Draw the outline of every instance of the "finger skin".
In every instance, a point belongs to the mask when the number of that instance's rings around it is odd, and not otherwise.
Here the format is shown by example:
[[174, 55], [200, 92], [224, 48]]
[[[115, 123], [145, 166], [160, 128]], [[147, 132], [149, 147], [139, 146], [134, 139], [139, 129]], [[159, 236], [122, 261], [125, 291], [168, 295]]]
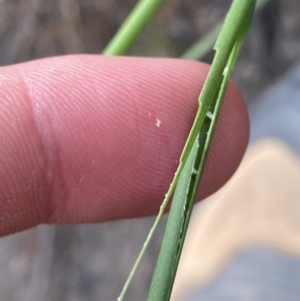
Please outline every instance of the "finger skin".
[[[46, 59], [0, 68], [0, 139], [1, 143], [0, 166], [0, 236], [32, 227], [41, 223], [72, 223], [95, 222], [153, 214], [157, 211], [177, 167], [179, 158], [198, 106], [197, 98], [209, 68], [206, 64], [189, 61], [172, 59], [118, 58], [87, 55], [76, 55]], [[231, 82], [225, 98], [200, 188], [199, 199], [207, 196], [222, 186], [234, 172], [242, 158], [248, 141], [249, 127], [247, 111], [241, 95], [236, 86]]]

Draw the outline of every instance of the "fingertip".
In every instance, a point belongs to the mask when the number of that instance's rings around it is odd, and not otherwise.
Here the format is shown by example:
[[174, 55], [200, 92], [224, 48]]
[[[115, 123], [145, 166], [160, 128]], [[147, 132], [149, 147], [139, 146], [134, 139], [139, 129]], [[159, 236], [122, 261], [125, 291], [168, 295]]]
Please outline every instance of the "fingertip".
[[[20, 171], [26, 158], [31, 158], [32, 164], [21, 171], [25, 180], [19, 179], [29, 191], [39, 191], [34, 198], [11, 182], [6, 183], [18, 198], [8, 209], [7, 215], [18, 213], [18, 225], [13, 231], [24, 229], [40, 222], [59, 223], [99, 222], [107, 220], [148, 215], [156, 213], [173, 177], [177, 166], [179, 157], [193, 121], [198, 105], [198, 96], [209, 69], [204, 63], [172, 59], [119, 58], [98, 56], [76, 55], [40, 60], [2, 69], [2, 73], [10, 74], [12, 79], [17, 72], [22, 74], [21, 80], [12, 82], [11, 99], [17, 99], [20, 104], [31, 107], [18, 110], [14, 118], [24, 121], [17, 123], [22, 139], [15, 135], [7, 138], [15, 142], [10, 144], [9, 154], [21, 147], [22, 151], [15, 161], [14, 169], [8, 166], [6, 156], [2, 154], [1, 163], [6, 166], [2, 177], [15, 177]], [[234, 84], [230, 83], [221, 112], [213, 140], [200, 190], [200, 198], [204, 197], [215, 191], [227, 181], [237, 167], [244, 153], [248, 141], [249, 125], [246, 107], [239, 91]], [[6, 229], [12, 229], [11, 221], [5, 219]], [[32, 176], [33, 165], [36, 170], [37, 179]], [[22, 146], [25, 139], [31, 151]], [[7, 197], [3, 196], [1, 203], [8, 202]], [[41, 158], [40, 163], [36, 165], [36, 158]], [[12, 114], [9, 108], [5, 115]], [[36, 218], [30, 220], [30, 214]]]

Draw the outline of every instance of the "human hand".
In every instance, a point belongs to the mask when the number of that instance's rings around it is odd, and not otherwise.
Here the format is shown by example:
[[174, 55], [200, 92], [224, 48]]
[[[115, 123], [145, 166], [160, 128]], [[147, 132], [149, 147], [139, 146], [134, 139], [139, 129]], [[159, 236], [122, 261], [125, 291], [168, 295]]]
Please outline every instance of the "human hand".
[[[0, 165], [0, 236], [5, 235], [33, 227], [41, 223], [77, 223], [96, 222], [149, 215], [157, 212], [172, 179], [198, 105], [197, 98], [209, 67], [201, 63], [181, 60], [110, 57], [91, 55], [77, 55], [45, 59], [1, 68], [0, 75], [0, 140], [1, 144]], [[242, 159], [248, 141], [249, 127], [246, 107], [236, 86], [232, 82], [227, 92], [209, 154], [199, 194], [200, 200], [218, 189], [229, 179]]]

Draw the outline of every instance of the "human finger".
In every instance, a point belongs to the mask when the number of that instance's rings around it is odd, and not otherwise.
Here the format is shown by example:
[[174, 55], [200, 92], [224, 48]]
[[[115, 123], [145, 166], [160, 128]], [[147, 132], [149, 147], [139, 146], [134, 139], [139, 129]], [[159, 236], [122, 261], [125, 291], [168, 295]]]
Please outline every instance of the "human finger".
[[[95, 222], [148, 215], [156, 212], [171, 181], [178, 164], [178, 159], [189, 131], [198, 105], [197, 98], [209, 68], [206, 64], [189, 61], [170, 59], [155, 59], [78, 55], [45, 59], [3, 68], [0, 73], [1, 90], [0, 135], [2, 150], [0, 157], [0, 207], [1, 235], [23, 230], [41, 223], [72, 223]], [[230, 84], [221, 113], [209, 155], [200, 191], [201, 198], [214, 192], [227, 181], [239, 164], [247, 145], [249, 128], [246, 108], [240, 93], [234, 84]]]

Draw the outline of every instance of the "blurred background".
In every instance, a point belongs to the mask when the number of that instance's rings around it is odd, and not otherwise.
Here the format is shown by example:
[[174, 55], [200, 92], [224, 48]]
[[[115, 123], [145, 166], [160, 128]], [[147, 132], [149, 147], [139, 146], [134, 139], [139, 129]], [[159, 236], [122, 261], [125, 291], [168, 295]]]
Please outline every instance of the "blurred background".
[[[116, 300], [153, 221], [152, 217], [133, 220], [106, 223], [98, 225], [62, 226], [42, 226], [23, 233], [0, 239], [0, 299], [7, 301], [47, 301]], [[234, 78], [245, 95], [253, 123], [250, 147], [262, 138], [273, 137], [280, 139], [296, 153], [300, 152], [295, 137], [300, 135], [288, 122], [300, 116], [299, 102], [300, 70], [299, 66], [300, 58], [300, 2], [296, 0], [270, 0], [257, 13], [234, 74]], [[137, 2], [131, 0], [0, 0], [0, 62], [2, 66], [44, 57], [75, 53], [100, 53]], [[188, 0], [182, 1], [168, 0], [140, 37], [130, 52], [130, 55], [177, 57], [181, 55], [198, 40], [206, 36], [224, 17], [232, 1], [226, 0]], [[159, 246], [163, 228], [163, 223], [150, 247], [127, 295], [127, 300], [145, 300]], [[268, 300], [263, 294], [259, 297], [233, 299], [234, 293], [228, 298], [224, 295], [211, 297], [218, 289], [218, 275], [226, 268], [224, 263], [209, 279], [216, 279], [207, 293], [208, 281], [194, 282], [205, 291], [199, 298], [194, 294], [192, 297], [181, 292], [182, 298], [195, 298], [191, 300]], [[283, 262], [274, 255], [268, 255], [267, 251], [253, 248], [236, 258], [241, 266], [246, 262], [265, 262], [265, 258], [275, 258], [274, 262]], [[296, 116], [281, 118], [285, 123], [279, 128], [278, 121], [281, 115], [268, 115], [275, 103], [279, 111], [283, 100], [288, 101], [287, 94], [293, 99], [293, 106], [288, 108], [288, 112], [298, 112]], [[213, 53], [209, 52], [201, 59], [209, 63], [212, 59]], [[277, 299], [273, 296], [271, 300], [300, 300], [300, 291], [298, 297]], [[226, 207], [220, 214], [230, 220]], [[229, 281], [224, 272], [223, 285]], [[288, 261], [290, 266], [298, 266], [294, 262]], [[300, 125], [295, 121], [292, 126]], [[285, 126], [286, 132], [280, 131]], [[205, 244], [210, 245], [209, 239]]]

